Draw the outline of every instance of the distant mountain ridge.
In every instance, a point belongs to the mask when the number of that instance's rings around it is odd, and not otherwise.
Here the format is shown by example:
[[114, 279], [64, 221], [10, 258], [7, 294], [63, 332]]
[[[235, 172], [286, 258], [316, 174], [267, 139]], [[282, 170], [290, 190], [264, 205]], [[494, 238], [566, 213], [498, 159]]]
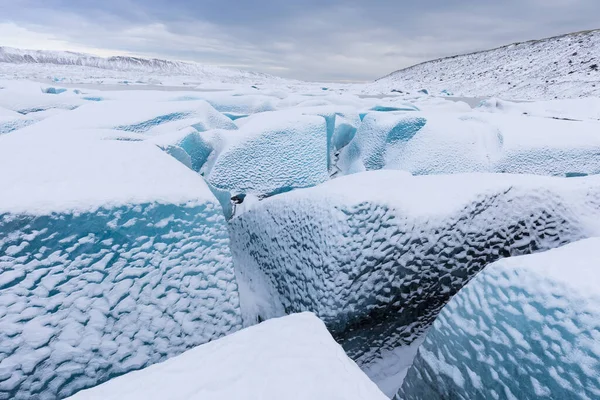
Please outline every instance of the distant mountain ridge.
[[426, 89], [434, 94], [446, 91], [459, 96], [479, 97], [496, 96], [518, 99], [542, 99], [594, 96], [600, 96], [600, 30], [591, 30], [562, 35], [544, 39], [515, 43], [492, 49], [438, 59], [422, 63], [393, 72], [371, 84], [370, 88], [382, 91], [397, 90], [409, 91]]
[[51, 64], [65, 66], [76, 66], [97, 68], [106, 70], [121, 71], [144, 72], [180, 75], [207, 75], [238, 76], [247, 78], [278, 79], [267, 74], [199, 64], [190, 62], [172, 61], [161, 59], [153, 59], [125, 56], [115, 56], [106, 58], [87, 54], [67, 51], [27, 50], [0, 46], [0, 62], [15, 64]]

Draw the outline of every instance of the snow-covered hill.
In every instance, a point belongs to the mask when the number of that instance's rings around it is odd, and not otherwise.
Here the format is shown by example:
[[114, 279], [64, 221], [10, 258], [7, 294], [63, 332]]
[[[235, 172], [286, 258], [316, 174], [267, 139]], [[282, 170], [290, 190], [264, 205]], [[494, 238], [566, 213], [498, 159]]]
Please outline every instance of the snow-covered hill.
[[600, 95], [600, 30], [573, 33], [546, 39], [513, 44], [490, 50], [440, 59], [423, 63], [397, 71], [378, 80], [369, 86], [369, 91], [388, 92], [392, 90], [412, 91], [426, 89], [433, 95], [445, 91], [450, 92], [457, 96], [481, 97], [490, 96], [498, 96], [509, 99], [541, 99], [568, 98]]
[[[155, 77], [186, 77], [188, 81], [201, 82], [246, 83], [285, 82], [284, 79], [261, 73], [219, 67], [188, 62], [174, 61], [159, 59], [149, 59], [125, 56], [117, 56], [105, 58], [81, 53], [62, 51], [28, 50], [0, 46], [0, 74], [7, 77], [45, 79], [51, 73], [53, 78], [57, 75], [68, 77], [70, 81], [83, 82], [82, 78], [112, 78], [118, 80], [130, 80], [135, 82], [141, 79], [141, 83], [157, 83], [165, 80]], [[156, 78], [152, 81], [148, 80], [149, 75]]]

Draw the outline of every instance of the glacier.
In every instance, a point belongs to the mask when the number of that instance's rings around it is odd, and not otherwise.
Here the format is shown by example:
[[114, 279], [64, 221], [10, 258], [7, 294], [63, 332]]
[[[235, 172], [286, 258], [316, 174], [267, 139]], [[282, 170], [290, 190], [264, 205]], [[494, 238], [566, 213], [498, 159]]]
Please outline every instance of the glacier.
[[383, 400], [387, 398], [344, 353], [343, 349], [335, 342], [322, 322], [311, 313], [302, 313], [271, 320], [198, 347], [162, 363], [117, 378], [97, 387], [83, 391], [69, 398], [71, 400], [152, 399], [193, 400], [226, 400], [240, 398], [253, 398], [266, 400], [295, 399], [328, 400], [335, 399], [354, 400]]
[[0, 183], [0, 187], [12, 189], [0, 196], [0, 318], [0, 399], [49, 399], [62, 398], [120, 375], [161, 361], [199, 345], [241, 329], [243, 324], [226, 222], [220, 205], [200, 177], [151, 143], [99, 140], [82, 132], [40, 135], [38, 131], [0, 136]]
[[597, 399], [600, 393], [600, 298], [598, 291], [600, 280], [600, 238], [591, 238], [543, 253], [506, 259], [488, 266], [458, 293], [444, 308], [428, 334], [396, 398], [400, 400], [471, 399]]
[[[0, 61], [0, 372], [0, 399], [62, 398], [101, 384], [78, 396], [159, 397], [190, 390], [200, 398], [247, 396], [258, 393], [279, 398], [301, 393], [313, 398], [360, 398], [354, 384], [367, 388], [366, 397], [378, 398], [365, 374], [389, 397], [395, 396], [438, 314], [456, 293], [489, 264], [508, 257], [538, 253], [600, 234], [600, 148], [598, 98], [525, 102], [480, 98], [456, 98], [426, 86], [427, 92], [372, 94], [364, 84], [320, 84], [216, 73], [211, 80], [195, 81], [190, 75], [174, 76], [177, 65], [126, 58], [109, 61], [62, 53], [11, 52], [18, 65]], [[258, 364], [305, 362], [309, 367], [291, 366], [285, 375]], [[202, 358], [203, 349], [231, 337], [211, 358]], [[331, 337], [314, 316], [271, 319], [309, 310], [322, 319]], [[449, 365], [461, 369], [460, 358], [444, 358]], [[541, 394], [552, 386], [536, 376]], [[239, 330], [255, 339], [234, 341]], [[337, 351], [323, 361], [324, 346]], [[176, 361], [190, 351], [189, 362]], [[332, 336], [347, 353], [332, 345]], [[269, 350], [267, 343], [285, 343]]]
[[298, 190], [263, 200], [230, 220], [231, 245], [239, 283], [253, 296], [242, 294], [243, 314], [252, 314], [257, 322], [282, 313], [312, 311], [323, 319], [334, 336], [357, 363], [365, 369], [394, 348], [411, 344], [425, 332], [446, 302], [484, 266], [501, 258], [545, 250], [598, 234], [600, 218], [600, 181], [598, 176], [571, 179], [502, 174], [467, 174], [414, 176], [398, 171], [371, 171], [338, 178], [313, 188]]

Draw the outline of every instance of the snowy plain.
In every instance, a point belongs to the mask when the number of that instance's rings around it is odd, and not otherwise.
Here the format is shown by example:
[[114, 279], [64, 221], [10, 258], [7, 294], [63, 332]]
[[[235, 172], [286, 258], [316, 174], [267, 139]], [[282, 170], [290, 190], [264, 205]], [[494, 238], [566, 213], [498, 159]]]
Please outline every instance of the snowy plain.
[[[0, 289], [0, 323], [10, 328], [0, 332], [0, 399], [63, 398], [107, 381], [103, 386], [79, 392], [74, 398], [149, 398], [169, 394], [193, 398], [384, 398], [367, 376], [390, 398], [396, 395], [432, 323], [445, 304], [486, 265], [504, 257], [536, 253], [600, 234], [600, 98], [580, 96], [557, 100], [534, 90], [528, 103], [486, 96], [487, 91], [466, 91], [462, 101], [435, 85], [394, 92], [380, 84], [307, 83], [245, 72], [173, 62], [127, 58], [103, 59], [71, 53], [39, 52], [0, 48]], [[315, 313], [326, 325], [307, 313], [269, 320], [303, 310]]]

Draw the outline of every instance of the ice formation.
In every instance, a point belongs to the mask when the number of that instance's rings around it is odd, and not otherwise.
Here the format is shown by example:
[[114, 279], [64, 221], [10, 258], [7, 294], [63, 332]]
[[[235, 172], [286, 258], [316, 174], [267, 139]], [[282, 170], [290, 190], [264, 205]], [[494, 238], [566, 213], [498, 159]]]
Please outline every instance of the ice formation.
[[488, 266], [456, 295], [442, 311], [422, 345], [397, 397], [402, 400], [461, 399], [597, 399], [600, 395], [600, 297], [598, 290], [600, 283], [600, 239], [595, 238], [585, 240], [543, 253], [506, 259]]
[[470, 172], [516, 173], [564, 176], [570, 174], [600, 174], [600, 139], [597, 122], [560, 120], [539, 117], [507, 114], [498, 115], [485, 112], [472, 112], [468, 114], [428, 113], [371, 112], [365, 116], [353, 140], [342, 151], [337, 165], [344, 175], [367, 170], [390, 169], [405, 170], [417, 175]]
[[229, 246], [227, 226], [219, 204], [199, 176], [151, 144], [77, 138], [86, 132], [78, 131], [66, 142], [56, 136], [28, 133], [0, 136], [0, 172], [0, 187], [9, 188], [0, 198], [0, 388], [0, 399], [51, 399], [64, 397], [122, 374], [150, 365], [237, 330], [242, 326], [239, 299]]
[[253, 293], [255, 318], [264, 319], [281, 312], [313, 311], [322, 318], [353, 359], [363, 366], [375, 361], [382, 352], [413, 342], [430, 325], [441, 308], [473, 275], [486, 265], [503, 257], [548, 249], [598, 233], [600, 214], [600, 177], [570, 179], [521, 175], [465, 174], [414, 177], [399, 171], [373, 171], [339, 178], [313, 188], [295, 191], [262, 201], [230, 221], [231, 245], [239, 281]]
[[266, 400], [297, 399], [326, 400], [383, 400], [387, 398], [344, 353], [343, 349], [335, 342], [322, 322], [311, 313], [302, 313], [268, 321], [218, 340], [198, 347], [164, 362], [117, 378], [95, 388], [80, 392], [69, 400], [97, 399], [108, 400], [162, 400], [166, 398], [173, 400], [224, 400], [249, 398]]
[[271, 195], [297, 188], [313, 186], [328, 180], [327, 126], [325, 118], [315, 115], [289, 114], [275, 114], [253, 118], [241, 125], [239, 130], [228, 132], [209, 132], [203, 136], [212, 150], [210, 163], [202, 170], [209, 184], [219, 189], [227, 191], [233, 196], [242, 194]]

